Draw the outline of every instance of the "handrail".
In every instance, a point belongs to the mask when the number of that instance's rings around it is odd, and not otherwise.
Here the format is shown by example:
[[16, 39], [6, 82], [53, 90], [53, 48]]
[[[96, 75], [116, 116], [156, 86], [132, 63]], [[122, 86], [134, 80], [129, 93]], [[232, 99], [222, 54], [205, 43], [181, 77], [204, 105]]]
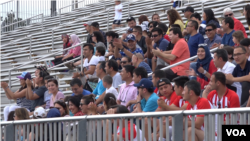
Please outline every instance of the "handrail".
[[[58, 51], [44, 56], [35, 60], [28, 62], [16, 67], [10, 69], [9, 72], [9, 87], [11, 87], [11, 71], [14, 70], [15, 70], [24, 66], [32, 63], [35, 62], [39, 61], [43, 59], [51, 56], [56, 55], [64, 51], [65, 51], [69, 50], [78, 46], [80, 46], [85, 43], [83, 42], [80, 43], [74, 46]], [[81, 49], [81, 64], [83, 64], [83, 51], [82, 46]], [[81, 72], [83, 69], [83, 65], [81, 65]]]
[[12, 0], [5, 2], [0, 4], [1, 5], [14, 1]]
[[[197, 58], [199, 56], [195, 55], [197, 56], [194, 56], [190, 58], [184, 60], [176, 63], [174, 64], [161, 69], [161, 70], [165, 71], [163, 70], [167, 70], [174, 67], [187, 62], [193, 60]], [[210, 52], [213, 52], [217, 50], [219, 48], [217, 47], [215, 48], [210, 50]], [[147, 77], [152, 76], [153, 73], [149, 73], [148, 75], [149, 76]]]

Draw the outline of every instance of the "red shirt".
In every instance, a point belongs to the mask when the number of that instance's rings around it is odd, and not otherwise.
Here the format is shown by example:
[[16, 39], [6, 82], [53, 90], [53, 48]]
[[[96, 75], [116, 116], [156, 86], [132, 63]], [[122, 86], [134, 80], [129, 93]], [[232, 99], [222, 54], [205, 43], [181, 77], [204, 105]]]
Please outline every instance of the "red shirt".
[[76, 116], [81, 116], [86, 115], [80, 111], [75, 114], [73, 115]]
[[170, 42], [170, 39], [168, 35], [166, 34], [165, 33], [164, 38]]
[[[173, 103], [177, 97], [176, 93], [175, 92], [174, 90], [172, 94], [171, 93], [170, 99], [167, 99], [167, 98], [163, 96], [160, 98], [164, 99], [166, 104], [169, 105], [173, 104]], [[162, 107], [157, 107], [160, 108]]]
[[[126, 131], [128, 134], [128, 140], [133, 141], [137, 141], [137, 132], [138, 132], [139, 135], [140, 133], [140, 138], [142, 138], [142, 136], [141, 131], [137, 131], [137, 127], [135, 126], [137, 125], [133, 124], [133, 139], [131, 139], [130, 134], [131, 128], [130, 127], [131, 125], [129, 124], [131, 124], [129, 120], [128, 123], [128, 127], [127, 132], [125, 127], [122, 128], [122, 136], [124, 140], [125, 138], [126, 133], [125, 135]], [[120, 134], [120, 130], [119, 125], [117, 128], [117, 133], [119, 137]]]
[[243, 32], [245, 38], [249, 38], [248, 37], [246, 33], [245, 28], [243, 25], [238, 19], [234, 18], [233, 17], [234, 23], [234, 29], [235, 31], [240, 30]]
[[[194, 110], [207, 109], [211, 109], [211, 106], [208, 100], [209, 99], [204, 98], [200, 98], [200, 96], [196, 103], [192, 108], [192, 106], [189, 102], [188, 105], [186, 109], [187, 110]], [[204, 117], [204, 115], [196, 115], [195, 118], [196, 121], [196, 117]], [[201, 130], [204, 130], [204, 123], [201, 127]], [[191, 121], [192, 116], [190, 115], [187, 117], [190, 118]]]
[[[211, 76], [215, 71], [216, 73], [217, 69], [214, 64], [213, 60], [211, 60], [209, 66], [208, 74], [209, 73]], [[197, 77], [197, 81], [201, 84], [201, 89], [204, 89], [204, 86], [208, 85], [208, 84], [210, 80], [210, 79], [209, 77], [207, 82], [206, 80], [199, 77]]]
[[173, 104], [178, 107], [181, 108], [185, 103], [189, 103], [187, 101], [183, 100], [183, 97], [181, 96], [176, 96], [178, 97], [174, 100]]

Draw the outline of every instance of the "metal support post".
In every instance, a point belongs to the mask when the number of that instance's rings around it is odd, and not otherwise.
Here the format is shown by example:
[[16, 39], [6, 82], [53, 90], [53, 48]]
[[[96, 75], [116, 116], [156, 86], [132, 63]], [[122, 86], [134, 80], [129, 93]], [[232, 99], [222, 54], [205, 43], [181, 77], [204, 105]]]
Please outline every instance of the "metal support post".
[[80, 44], [81, 48], [81, 72], [83, 72], [83, 48]]
[[178, 141], [183, 140], [183, 121], [182, 123], [183, 119], [183, 114], [181, 113], [182, 114], [175, 115], [172, 122], [173, 127], [172, 131], [173, 131], [172, 135], [173, 139], [171, 140]]
[[31, 48], [32, 44], [31, 46], [32, 42], [32, 36], [30, 36], [30, 46], [29, 50], [30, 54], [30, 61], [32, 59], [31, 56]]
[[59, 13], [60, 25], [61, 23], [61, 9], [59, 9]]
[[[83, 141], [85, 140], [86, 141], [87, 139], [87, 126], [88, 128], [87, 123], [87, 119], [84, 119], [78, 122], [79, 129], [78, 127], [78, 133], [77, 131], [78, 134], [77, 135], [78, 141], [82, 140]], [[91, 132], [89, 129], [88, 131]]]
[[128, 19], [130, 16], [130, 1], [128, 1]]
[[42, 12], [42, 31], [44, 31], [44, 14]]
[[16, 125], [12, 124], [10, 124], [6, 126], [6, 131], [4, 131], [5, 133], [3, 134], [6, 134], [5, 138], [6, 136], [5, 140], [8, 141], [15, 141], [15, 135], [14, 137], [13, 133], [16, 134], [17, 134], [17, 131], [15, 131], [15, 127], [14, 126]]
[[110, 9], [108, 9], [107, 24], [107, 31], [109, 31], [109, 15]]
[[52, 50], [54, 50], [54, 28], [52, 31]]

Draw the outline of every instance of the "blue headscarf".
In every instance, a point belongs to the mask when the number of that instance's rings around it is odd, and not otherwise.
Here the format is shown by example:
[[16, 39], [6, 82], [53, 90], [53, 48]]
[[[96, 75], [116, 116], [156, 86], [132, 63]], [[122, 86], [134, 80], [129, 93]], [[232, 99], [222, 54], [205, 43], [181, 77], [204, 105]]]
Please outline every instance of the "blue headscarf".
[[208, 81], [208, 79], [203, 73], [199, 73], [198, 70], [200, 66], [204, 68], [203, 69], [207, 71], [209, 70], [209, 66], [212, 59], [213, 59], [210, 52], [209, 48], [206, 46], [200, 46], [197, 48], [203, 48], [205, 51], [205, 58], [201, 60], [198, 58], [196, 66], [196, 70], [195, 70], [196, 72], [199, 76], [201, 78], [207, 81]]
[[52, 110], [51, 108], [47, 114], [47, 118], [50, 118], [61, 117], [60, 111], [56, 108], [52, 108]]

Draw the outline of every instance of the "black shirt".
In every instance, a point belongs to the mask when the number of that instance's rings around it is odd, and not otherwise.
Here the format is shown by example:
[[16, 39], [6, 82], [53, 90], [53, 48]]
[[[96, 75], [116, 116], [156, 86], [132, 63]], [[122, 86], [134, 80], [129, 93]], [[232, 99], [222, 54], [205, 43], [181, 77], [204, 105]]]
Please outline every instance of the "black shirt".
[[144, 54], [147, 52], [147, 48], [145, 39], [146, 39], [143, 35], [140, 40], [141, 41], [137, 41], [137, 43], [141, 48]]
[[88, 44], [93, 43], [92, 38], [93, 37], [89, 34], [88, 33], [87, 39], [87, 43], [90, 43]]
[[168, 45], [168, 46], [166, 50], [167, 51], [173, 50], [175, 44], [172, 44], [171, 41]]
[[234, 77], [240, 77], [244, 76], [249, 75], [250, 69], [250, 61], [247, 60], [245, 67], [243, 70], [241, 69], [240, 65], [237, 64], [232, 74]]

